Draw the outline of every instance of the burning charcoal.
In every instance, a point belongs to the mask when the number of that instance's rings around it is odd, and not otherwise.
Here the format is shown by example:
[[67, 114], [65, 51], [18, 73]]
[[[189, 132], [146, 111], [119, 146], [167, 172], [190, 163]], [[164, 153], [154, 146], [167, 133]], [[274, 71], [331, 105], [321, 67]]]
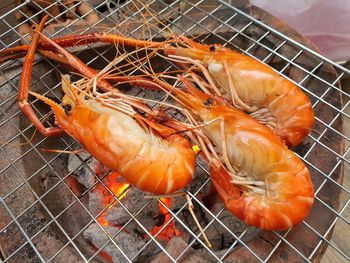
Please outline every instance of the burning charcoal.
[[[206, 263], [217, 262], [217, 261], [208, 250], [207, 248], [203, 248], [203, 247], [193, 251], [193, 253], [192, 253], [182, 261], [180, 262], [183, 263]], [[212, 249], [210, 250], [219, 258], [220, 258], [227, 252], [226, 248], [225, 250], [221, 250], [215, 251]]]
[[[125, 207], [131, 214], [136, 215], [139, 211], [140, 213], [136, 216], [138, 221], [148, 229], [152, 229], [156, 225], [160, 212], [158, 205], [158, 201], [154, 200], [150, 202], [150, 200], [144, 198], [145, 193], [140, 191], [134, 187], [128, 191], [126, 195], [121, 201]], [[108, 214], [110, 217], [115, 218], [116, 217], [122, 220], [125, 218], [125, 215], [128, 214], [124, 209], [116, 204], [115, 206], [121, 214], [116, 216], [116, 215], [112, 216], [111, 213], [115, 213], [117, 211], [109, 211]], [[136, 228], [137, 229], [142, 232], [144, 232], [136, 222], [132, 220], [132, 222], [128, 224], [127, 229], [132, 230]], [[129, 215], [128, 219], [131, 217]]]
[[[68, 171], [73, 173], [73, 175], [77, 178], [78, 182], [85, 186], [83, 187], [89, 188], [94, 184], [96, 179], [95, 179], [94, 175], [90, 169], [84, 165], [80, 165], [82, 164], [80, 160], [74, 155], [69, 155], [68, 159], [68, 163], [67, 167]], [[91, 158], [85, 162], [91, 167], [93, 167], [97, 162], [95, 159]], [[86, 160], [90, 155], [86, 153], [81, 153], [80, 156], [83, 160]]]
[[[191, 182], [186, 188], [189, 192], [194, 193], [204, 185], [204, 184], [208, 179], [208, 175], [201, 167], [197, 166], [196, 165], [196, 169], [195, 176]], [[181, 208], [187, 201], [186, 197], [185, 196], [182, 196], [173, 198], [172, 197], [171, 208], [174, 212], [175, 211]], [[210, 181], [201, 189], [200, 194], [195, 197], [199, 198], [201, 196], [205, 195], [209, 192], [211, 185]], [[205, 162], [201, 158], [198, 158], [196, 163], [200, 163], [203, 167], [208, 168], [205, 166], [207, 166]]]
[[104, 200], [103, 193], [96, 191], [92, 191], [90, 192], [89, 193], [89, 209], [92, 214], [97, 214], [103, 209], [105, 205], [104, 204]]
[[[60, 240], [59, 240], [50, 233], [49, 230], [44, 230], [40, 236], [40, 237], [39, 241], [35, 242], [34, 240], [34, 243], [37, 249], [41, 254], [44, 258], [48, 258], [52, 256], [52, 253], [58, 251], [63, 245]], [[75, 252], [74, 248], [67, 246], [66, 248], [57, 255], [53, 261], [56, 262], [71, 262], [80, 263], [84, 262], [78, 255], [73, 252]], [[29, 261], [27, 262], [35, 262], [33, 261], [27, 260]], [[20, 261], [25, 262], [23, 259]]]
[[[221, 250], [226, 248], [230, 246], [234, 241], [235, 240], [233, 235], [226, 230], [223, 226], [217, 223], [213, 223], [210, 227], [207, 228], [205, 232], [214, 249], [218, 249]], [[229, 228], [231, 229], [235, 229], [234, 233], [241, 232], [244, 228], [243, 224], [239, 225], [239, 227], [235, 228], [235, 224], [237, 224], [237, 219], [235, 222], [235, 218], [230, 215], [228, 217], [224, 215], [222, 219], [220, 216], [221, 221], [223, 219], [225, 220], [224, 224]]]
[[[175, 260], [188, 246], [188, 245], [182, 238], [175, 236], [167, 243], [165, 249]], [[164, 263], [171, 262], [170, 258], [163, 252], [159, 253], [156, 257], [151, 263]], [[184, 259], [188, 257], [194, 250], [193, 248], [189, 248], [181, 257], [181, 259]]]
[[108, 210], [108, 212], [106, 216], [106, 219], [110, 224], [115, 225], [123, 225], [130, 219], [130, 215], [127, 212], [123, 207], [117, 207], [117, 205]]
[[[111, 257], [113, 262], [119, 263], [128, 262], [121, 252], [110, 240], [107, 236], [100, 228], [97, 224], [91, 224], [84, 232], [84, 236], [98, 249], [104, 246], [103, 251]], [[137, 236], [131, 233], [126, 233], [125, 231], [121, 231], [118, 235], [113, 238], [114, 241], [128, 258], [133, 258], [140, 250], [144, 246], [146, 242], [142, 240]], [[119, 228], [109, 226], [104, 228], [111, 237], [119, 231]], [[109, 241], [109, 242], [105, 247], [104, 245]]]

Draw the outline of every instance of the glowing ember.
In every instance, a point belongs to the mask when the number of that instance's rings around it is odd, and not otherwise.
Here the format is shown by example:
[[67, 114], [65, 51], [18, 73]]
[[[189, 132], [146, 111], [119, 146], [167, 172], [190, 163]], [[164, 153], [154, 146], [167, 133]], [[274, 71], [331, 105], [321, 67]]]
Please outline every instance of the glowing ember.
[[[171, 201], [171, 199], [169, 198], [160, 198], [160, 200], [166, 205], [164, 206], [170, 207]], [[161, 213], [165, 215], [169, 214], [168, 213], [168, 210], [161, 204], [159, 204], [159, 208]]]
[[[156, 226], [150, 231], [151, 235], [156, 235], [164, 225], [168, 224], [157, 236], [157, 238], [167, 241], [176, 236], [181, 236], [183, 233], [176, 228], [174, 219], [170, 222], [172, 216], [168, 211], [166, 207], [170, 207], [171, 199], [167, 198], [160, 198], [164, 205], [160, 204], [159, 205], [160, 214], [164, 216], [164, 221], [161, 226]], [[120, 176], [115, 172], [111, 172], [104, 180], [103, 178], [104, 183], [113, 193], [116, 196], [121, 200], [126, 196], [129, 190], [129, 184], [118, 180]], [[117, 204], [114, 199], [103, 186], [99, 184], [95, 190], [103, 194], [103, 204], [105, 207], [108, 206], [104, 212], [99, 216], [97, 220], [101, 225], [106, 226], [111, 226], [112, 224], [106, 219], [109, 210]], [[100, 167], [96, 167], [96, 171], [100, 176], [103, 171]], [[113, 225], [115, 227], [120, 227], [116, 225]], [[198, 146], [194, 150], [199, 148]]]
[[[111, 190], [116, 197], [120, 200], [124, 198], [129, 190], [129, 188], [128, 190], [129, 184], [122, 182], [117, 182], [117, 180], [119, 176], [119, 174], [115, 172], [111, 172], [107, 177], [107, 181], [105, 183], [107, 187]], [[98, 221], [101, 225], [110, 226], [110, 224], [105, 218], [108, 212], [111, 208], [117, 204], [117, 202], [113, 202], [114, 198], [109, 194], [107, 193], [104, 197], [104, 205], [106, 206], [108, 205], [107, 209], [99, 216]]]
[[197, 154], [201, 151], [201, 150], [199, 146], [197, 145], [193, 145], [192, 148], [196, 155]]
[[[175, 221], [173, 220], [156, 236], [161, 240], [169, 241], [172, 237], [177, 236], [181, 236], [183, 233], [175, 227]], [[164, 223], [160, 226], [155, 226], [150, 232], [150, 234], [154, 236], [155, 235], [160, 231], [160, 229], [170, 221], [172, 217], [171, 215], [165, 207], [160, 203], [159, 206], [160, 212], [165, 216]], [[160, 198], [163, 203], [168, 207], [170, 207], [171, 201], [171, 199], [167, 198]]]
[[129, 186], [130, 185], [126, 183], [122, 183], [118, 182], [119, 183], [114, 184], [109, 187], [110, 189], [114, 194], [116, 196], [120, 199], [119, 200], [123, 199], [126, 195], [129, 190], [127, 190]]
[[97, 220], [99, 224], [100, 223], [102, 225], [106, 226], [110, 226], [111, 224], [105, 219], [107, 212], [106, 210], [105, 212], [103, 212]]

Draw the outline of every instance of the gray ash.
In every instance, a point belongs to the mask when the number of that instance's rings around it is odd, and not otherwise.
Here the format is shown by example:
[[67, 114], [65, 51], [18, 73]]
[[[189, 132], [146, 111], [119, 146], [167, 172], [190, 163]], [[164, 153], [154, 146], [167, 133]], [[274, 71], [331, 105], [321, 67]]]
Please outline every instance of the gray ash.
[[[160, 203], [157, 198], [145, 198], [145, 195], [151, 195], [140, 191], [134, 187], [125, 188], [126, 181], [116, 173], [109, 173], [108, 169], [102, 166], [94, 159], [87, 154], [83, 153], [78, 156], [70, 155], [68, 162], [68, 170], [76, 177], [77, 181], [89, 190], [86, 201], [90, 211], [96, 218], [99, 224], [93, 223], [83, 232], [83, 236], [94, 247], [96, 251], [102, 247], [101, 251], [109, 256], [113, 262], [128, 262], [124, 255], [136, 262], [170, 262], [169, 258], [159, 246], [159, 244], [174, 258], [180, 257], [180, 262], [216, 262], [212, 256], [188, 231], [199, 233], [199, 229], [189, 211], [185, 195], [169, 199], [160, 199], [166, 202], [170, 209], [186, 226], [185, 228], [177, 219], [168, 221], [174, 217]], [[235, 241], [231, 233], [215, 221], [205, 232], [213, 246], [212, 252], [220, 256]], [[191, 183], [185, 188], [192, 193], [200, 191], [195, 197], [203, 203], [207, 202], [206, 197], [212, 187], [205, 171], [201, 168], [197, 167], [196, 175]], [[240, 221], [236, 219], [226, 210], [222, 211], [223, 207], [221, 203], [212, 202], [210, 209], [215, 215], [220, 211], [219, 219], [236, 234], [244, 231], [245, 227]], [[194, 201], [194, 213], [201, 224], [204, 228], [213, 218], [199, 204]], [[156, 235], [157, 244], [151, 240], [147, 232]], [[169, 223], [162, 232], [157, 233], [165, 223]], [[205, 161], [200, 161], [200, 165], [205, 168]], [[113, 243], [109, 238], [113, 236]], [[82, 164], [81, 159], [87, 163]], [[183, 250], [187, 251], [182, 255]], [[115, 196], [119, 196], [118, 201]]]
[[[84, 232], [84, 236], [98, 249], [102, 247], [104, 252], [105, 252], [112, 258], [113, 262], [117, 263], [130, 262], [124, 257], [123, 253], [129, 258], [133, 258], [141, 248], [145, 245], [146, 241], [142, 239], [137, 235], [124, 231], [120, 231], [117, 235], [116, 233], [120, 230], [117, 228], [108, 226], [104, 227], [104, 231], [96, 224], [91, 224]], [[115, 243], [114, 245], [111, 239], [112, 239]], [[119, 250], [115, 244], [120, 248]]]

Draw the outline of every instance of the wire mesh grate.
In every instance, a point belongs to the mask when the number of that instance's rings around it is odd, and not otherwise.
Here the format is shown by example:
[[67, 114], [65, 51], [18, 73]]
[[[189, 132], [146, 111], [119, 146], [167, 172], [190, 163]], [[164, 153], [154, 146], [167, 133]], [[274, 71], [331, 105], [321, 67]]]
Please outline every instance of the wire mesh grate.
[[[0, 66], [0, 119], [1, 135], [0, 200], [1, 222], [0, 245], [3, 262], [16, 262], [24, 259], [43, 262], [60, 261], [70, 258], [86, 262], [111, 260], [110, 253], [116, 253], [118, 259], [127, 262], [141, 262], [151, 250], [156, 250], [170, 262], [190, 262], [203, 256], [200, 262], [232, 262], [239, 257], [243, 260], [265, 262], [278, 259], [292, 259], [309, 262], [319, 261], [328, 246], [327, 253], [345, 261], [350, 259], [349, 248], [345, 238], [349, 232], [349, 212], [350, 192], [348, 175], [350, 159], [349, 134], [350, 101], [346, 83], [350, 75], [350, 71], [320, 55], [310, 47], [299, 43], [294, 32], [278, 30], [266, 25], [264, 19], [260, 19], [255, 8], [240, 10], [224, 1], [183, 0], [165, 1], [147, 1], [147, 5], [136, 5], [141, 1], [104, 1], [86, 2], [91, 9], [83, 15], [74, 13], [80, 2], [57, 1], [43, 8], [34, 1], [29, 5], [38, 12], [32, 14], [22, 10], [30, 4], [26, 2], [17, 6], [9, 4], [1, 9], [0, 16], [3, 23], [0, 33], [1, 50], [27, 41], [27, 35], [19, 35], [19, 27], [25, 23], [34, 24], [44, 14], [50, 14], [49, 23], [57, 23], [57, 27], [46, 33], [53, 37], [70, 34], [83, 33], [95, 30], [120, 33], [137, 38], [144, 33], [141, 20], [158, 24], [159, 28], [146, 32], [154, 39], [163, 38], [170, 32], [193, 36], [205, 43], [220, 43], [262, 61], [300, 87], [312, 101], [316, 122], [314, 130], [302, 144], [294, 149], [310, 170], [315, 184], [315, 205], [309, 217], [300, 225], [283, 232], [261, 232], [250, 227], [233, 226], [226, 216], [224, 207], [213, 211], [203, 203], [201, 193], [211, 185], [206, 167], [200, 161], [197, 165], [197, 173], [203, 175], [198, 184], [185, 190], [197, 209], [206, 215], [203, 228], [207, 234], [214, 228], [222, 228], [230, 240], [221, 250], [209, 248], [198, 228], [193, 227], [183, 218], [190, 204], [186, 200], [174, 209], [170, 209], [161, 198], [143, 199], [139, 211], [132, 211], [121, 197], [128, 191], [135, 191], [130, 186], [116, 195], [108, 184], [109, 172], [97, 173], [90, 156], [74, 154], [74, 168], [67, 169], [67, 156], [62, 153], [43, 152], [42, 148], [61, 149], [69, 151], [78, 149], [79, 145], [67, 136], [51, 139], [36, 135], [32, 125], [18, 109], [17, 96], [21, 64], [20, 60], [7, 62]], [[48, 60], [35, 61], [31, 89], [57, 100], [61, 99], [59, 74], [65, 72], [62, 67]], [[99, 65], [109, 63], [115, 47], [91, 45], [88, 49], [75, 52], [89, 65]], [[156, 204], [167, 211], [170, 218], [154, 235], [144, 223], [145, 213]], [[189, 239], [176, 252], [160, 239], [161, 233], [174, 222]], [[126, 213], [127, 219], [119, 228], [106, 227], [99, 219], [115, 204]], [[143, 241], [132, 254], [123, 243], [121, 238], [131, 225], [139, 231]], [[110, 199], [97, 211], [93, 211], [87, 201], [97, 189], [102, 189]], [[92, 225], [102, 233], [99, 246], [86, 249], [84, 241]], [[48, 109], [34, 99], [31, 103], [46, 126], [52, 125], [52, 117]], [[72, 182], [72, 177], [82, 170], [94, 177], [93, 183], [84, 188]], [[82, 20], [92, 13], [98, 13], [99, 19], [89, 24]], [[59, 3], [61, 11], [53, 17], [50, 12], [51, 8]], [[23, 17], [20, 22], [13, 20], [17, 11]], [[73, 14], [73, 19], [62, 21], [68, 14]], [[158, 16], [143, 17], [149, 11]], [[138, 89], [137, 96], [147, 96]], [[129, 13], [122, 10], [134, 10]]]

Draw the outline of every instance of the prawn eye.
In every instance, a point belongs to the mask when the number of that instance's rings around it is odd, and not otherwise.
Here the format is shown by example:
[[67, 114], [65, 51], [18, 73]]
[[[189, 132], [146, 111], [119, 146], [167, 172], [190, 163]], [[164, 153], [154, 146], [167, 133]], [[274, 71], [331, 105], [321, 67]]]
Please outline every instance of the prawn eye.
[[68, 115], [72, 109], [72, 105], [71, 104], [67, 104], [63, 106], [64, 111], [66, 115]]
[[207, 101], [204, 102], [205, 107], [206, 106], [209, 106], [213, 104], [214, 102], [215, 101], [211, 98], [208, 98]]
[[213, 45], [209, 47], [209, 50], [212, 52], [214, 52], [216, 49], [217, 48]]

